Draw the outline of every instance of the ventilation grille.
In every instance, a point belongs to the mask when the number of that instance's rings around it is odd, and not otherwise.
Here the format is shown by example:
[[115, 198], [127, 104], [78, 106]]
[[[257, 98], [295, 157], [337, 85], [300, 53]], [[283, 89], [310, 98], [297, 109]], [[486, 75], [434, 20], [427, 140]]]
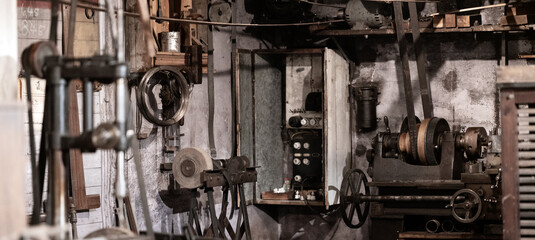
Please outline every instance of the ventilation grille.
[[522, 239], [535, 239], [535, 105], [530, 104], [528, 105], [518, 105], [518, 153], [519, 175], [520, 213], [520, 233]]

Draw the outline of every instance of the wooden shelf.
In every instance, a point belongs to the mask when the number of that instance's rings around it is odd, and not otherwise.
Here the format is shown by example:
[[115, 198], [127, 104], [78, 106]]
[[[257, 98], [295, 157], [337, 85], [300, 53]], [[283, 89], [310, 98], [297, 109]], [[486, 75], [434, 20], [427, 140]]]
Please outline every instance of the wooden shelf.
[[[186, 59], [186, 55], [185, 53], [163, 52], [157, 52], [156, 55], [153, 60], [153, 65], [156, 66], [160, 66], [164, 65], [171, 66], [175, 66], [180, 67], [185, 66], [189, 64]], [[208, 55], [205, 53], [203, 53], [202, 56], [203, 73], [207, 73], [207, 61]]]
[[[535, 25], [502, 26], [500, 25], [481, 25], [477, 26], [462, 28], [420, 28], [420, 32], [424, 34], [439, 33], [465, 33], [488, 32], [498, 32], [521, 31], [531, 31], [535, 30]], [[383, 29], [356, 30], [345, 29], [343, 30], [321, 30], [313, 33], [317, 35], [330, 36], [350, 36], [373, 35], [394, 35], [396, 31], [392, 28], [387, 28]], [[406, 33], [411, 33], [411, 29], [405, 29]]]
[[465, 232], [459, 232], [439, 233], [417, 232], [403, 232], [399, 234], [398, 239], [402, 240], [413, 239], [502, 239], [502, 235], [486, 235], [476, 234]]
[[[301, 200], [274, 200], [258, 199], [256, 202], [256, 204], [265, 205], [284, 205], [301, 206], [305, 206], [307, 205], [305, 201]], [[325, 205], [323, 201], [308, 201], [308, 205], [313, 206], [323, 206]]]

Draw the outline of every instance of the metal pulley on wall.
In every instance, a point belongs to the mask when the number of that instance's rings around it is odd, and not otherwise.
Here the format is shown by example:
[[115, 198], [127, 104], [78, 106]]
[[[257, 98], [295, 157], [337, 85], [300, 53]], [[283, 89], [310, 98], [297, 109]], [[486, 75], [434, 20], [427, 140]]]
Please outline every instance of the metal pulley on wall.
[[[160, 66], [151, 69], [145, 74], [139, 83], [136, 93], [137, 104], [142, 114], [149, 122], [162, 126], [167, 126], [175, 124], [183, 118], [189, 103], [191, 92], [194, 84], [187, 80], [183, 73], [174, 67], [168, 66]], [[155, 97], [159, 95], [159, 100]], [[155, 92], [159, 89], [159, 93]]]
[[208, 14], [210, 21], [215, 22], [229, 23], [231, 21], [232, 15], [231, 6], [229, 2], [222, 0], [214, 0], [210, 5], [208, 12]]

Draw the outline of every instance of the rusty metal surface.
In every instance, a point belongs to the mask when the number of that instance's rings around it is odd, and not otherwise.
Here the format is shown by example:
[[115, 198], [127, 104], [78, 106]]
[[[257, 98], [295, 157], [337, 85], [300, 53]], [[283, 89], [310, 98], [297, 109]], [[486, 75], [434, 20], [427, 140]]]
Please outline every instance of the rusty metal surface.
[[501, 102], [502, 124], [502, 172], [503, 170], [502, 186], [503, 226], [504, 240], [513, 240], [520, 239], [519, 212], [519, 191], [518, 168], [518, 158], [517, 145], [518, 141], [517, 134], [517, 110], [514, 96], [514, 91], [510, 90], [502, 90], [500, 94]]
[[[206, 187], [226, 186], [228, 183], [225, 177], [221, 171], [206, 171], [201, 174], [201, 182], [203, 182]], [[240, 184], [250, 182], [257, 182], [257, 173], [255, 168], [248, 168], [247, 171], [230, 173], [229, 176], [232, 184]]]
[[[442, 141], [441, 162], [437, 165], [432, 166], [414, 165], [401, 161], [396, 158], [383, 158], [377, 153], [373, 162], [373, 170], [372, 174], [374, 181], [407, 181], [419, 179], [434, 180], [451, 180], [458, 179], [459, 176], [453, 173], [461, 171], [456, 170], [458, 164], [455, 159], [455, 150], [453, 137], [451, 133], [445, 133]], [[378, 153], [382, 152], [382, 138], [378, 137], [378, 142], [376, 145], [376, 152]]]

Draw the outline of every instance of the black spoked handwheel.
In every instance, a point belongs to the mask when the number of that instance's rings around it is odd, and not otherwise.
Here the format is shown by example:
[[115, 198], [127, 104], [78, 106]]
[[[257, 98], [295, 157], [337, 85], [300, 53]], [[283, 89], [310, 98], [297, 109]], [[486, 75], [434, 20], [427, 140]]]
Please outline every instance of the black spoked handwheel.
[[[343, 179], [341, 186], [341, 205], [342, 217], [347, 226], [351, 228], [358, 228], [362, 226], [365, 222], [367, 218], [369, 211], [369, 202], [360, 202], [360, 196], [365, 195], [369, 195], [370, 191], [367, 185], [367, 179], [366, 175], [362, 170], [358, 169], [353, 169], [346, 173]], [[356, 211], [357, 219], [354, 219]], [[356, 223], [352, 223], [356, 220]]]

